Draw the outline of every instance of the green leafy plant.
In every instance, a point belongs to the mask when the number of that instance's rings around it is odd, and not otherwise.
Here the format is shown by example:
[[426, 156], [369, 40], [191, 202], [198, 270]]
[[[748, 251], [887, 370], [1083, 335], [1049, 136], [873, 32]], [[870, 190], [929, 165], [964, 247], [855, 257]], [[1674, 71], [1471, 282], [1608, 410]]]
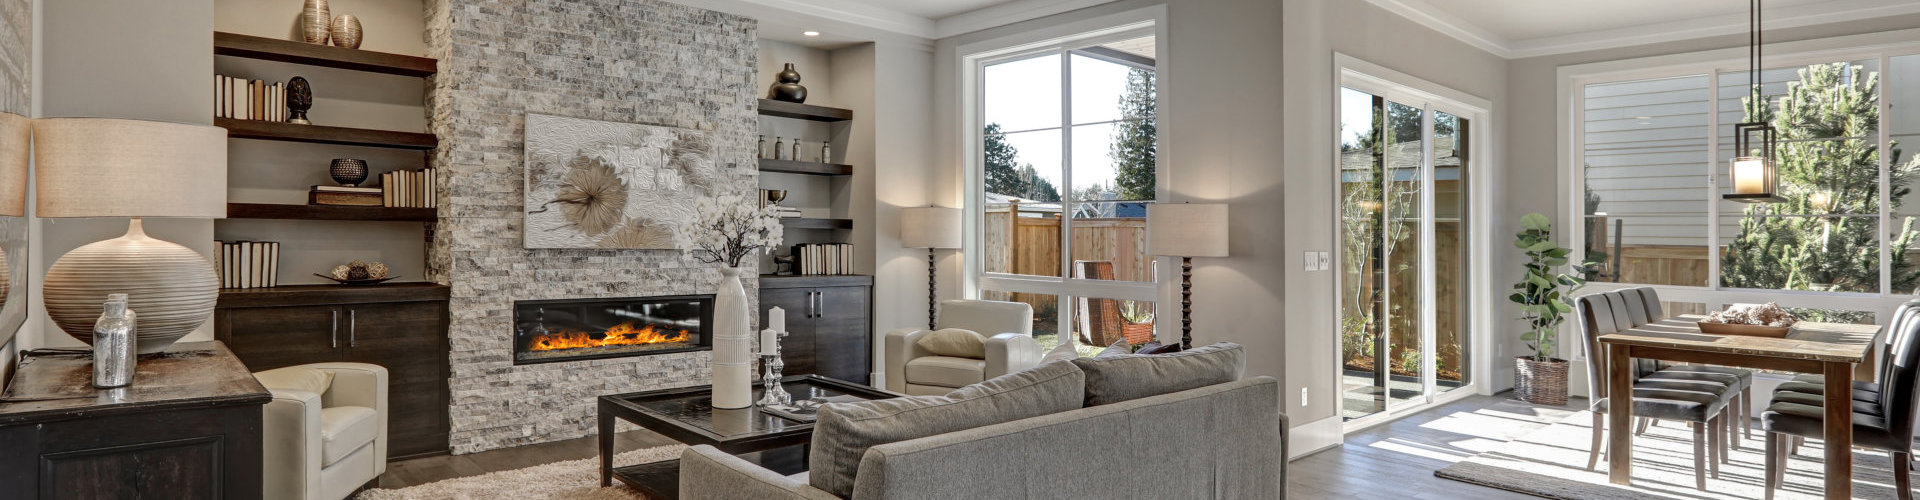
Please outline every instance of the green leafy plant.
[[1400, 367], [1401, 371], [1408, 374], [1419, 374], [1422, 362], [1422, 356], [1418, 349], [1408, 349], [1401, 352]]
[[1569, 264], [1570, 249], [1560, 246], [1551, 239], [1551, 223], [1545, 216], [1537, 213], [1529, 213], [1521, 218], [1522, 230], [1516, 234], [1515, 245], [1523, 250], [1527, 257], [1525, 278], [1514, 285], [1510, 300], [1522, 306], [1521, 318], [1528, 322], [1530, 330], [1523, 334], [1523, 339], [1533, 352], [1531, 358], [1537, 361], [1551, 361], [1557, 350], [1557, 327], [1565, 320], [1564, 315], [1574, 310], [1567, 300], [1569, 292], [1585, 283], [1582, 278], [1563, 272]]
[[1130, 300], [1120, 302], [1119, 311], [1120, 318], [1130, 324], [1149, 324], [1153, 322], [1155, 317], [1155, 313], [1152, 304]]

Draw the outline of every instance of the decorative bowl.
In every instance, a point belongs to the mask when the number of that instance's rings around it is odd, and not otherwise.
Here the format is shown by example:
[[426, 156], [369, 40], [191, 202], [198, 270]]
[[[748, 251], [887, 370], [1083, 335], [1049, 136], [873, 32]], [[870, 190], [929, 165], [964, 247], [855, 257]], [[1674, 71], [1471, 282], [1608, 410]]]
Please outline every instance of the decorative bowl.
[[1790, 331], [1792, 326], [1775, 326], [1711, 322], [1702, 321], [1697, 324], [1703, 333], [1726, 335], [1737, 335], [1778, 338], [1784, 338]]
[[400, 275], [394, 275], [381, 278], [359, 279], [360, 280], [334, 278], [328, 275], [317, 273], [313, 275], [331, 280], [344, 285], [371, 285], [378, 284], [398, 278]]

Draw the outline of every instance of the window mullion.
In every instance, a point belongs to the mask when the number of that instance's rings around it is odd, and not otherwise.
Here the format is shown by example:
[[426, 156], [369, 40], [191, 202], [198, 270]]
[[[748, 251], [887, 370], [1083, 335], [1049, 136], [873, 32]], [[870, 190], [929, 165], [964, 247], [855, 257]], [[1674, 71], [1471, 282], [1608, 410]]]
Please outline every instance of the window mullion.
[[[1880, 291], [1883, 296], [1892, 293], [1891, 250], [1889, 239], [1890, 231], [1890, 161], [1889, 152], [1890, 132], [1887, 120], [1891, 106], [1885, 91], [1889, 87], [1883, 80], [1876, 88], [1878, 104], [1874, 112], [1878, 114], [1877, 138], [1878, 142], [1876, 146], [1878, 163], [1878, 237], [1880, 251], [1878, 256]], [[1880, 74], [1886, 75], [1890, 62], [1885, 53], [1878, 57]]]
[[[1060, 80], [1061, 168], [1060, 203], [1059, 266], [1062, 281], [1073, 277], [1072, 214], [1075, 201], [1072, 174], [1072, 92], [1071, 51], [1061, 50], [1060, 55]], [[1056, 309], [1057, 321], [1063, 339], [1071, 335], [1072, 300], [1066, 293], [1056, 293], [1058, 305]]]
[[[1719, 71], [1710, 71], [1707, 75], [1708, 131], [1706, 140], [1709, 163], [1706, 173], [1708, 180], [1706, 194], [1708, 234], [1708, 281], [1706, 285], [1709, 289], [1718, 290], [1722, 288], [1722, 268], [1723, 250], [1720, 241], [1720, 233], [1724, 226], [1720, 219], [1718, 173], [1721, 162], [1718, 141], [1720, 129], [1718, 107]], [[1615, 269], [1616, 281], [1620, 281], [1618, 276], [1623, 270]], [[1624, 256], [1619, 256], [1619, 261], [1625, 263]]]

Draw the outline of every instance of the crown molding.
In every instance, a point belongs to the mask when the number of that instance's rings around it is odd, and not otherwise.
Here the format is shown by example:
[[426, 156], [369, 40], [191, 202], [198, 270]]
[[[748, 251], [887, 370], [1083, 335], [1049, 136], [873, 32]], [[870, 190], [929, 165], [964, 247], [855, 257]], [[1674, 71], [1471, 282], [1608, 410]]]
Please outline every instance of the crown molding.
[[1114, 0], [1018, 0], [945, 17], [935, 21], [934, 38], [939, 39], [1007, 25], [1113, 2]]
[[935, 21], [898, 11], [849, 2], [844, 0], [743, 0], [748, 3], [789, 13], [823, 18], [924, 39], [935, 39]]
[[[1514, 40], [1502, 37], [1424, 0], [1366, 0], [1370, 3], [1502, 58], [1514, 59], [1643, 45], [1743, 33], [1748, 29], [1746, 13], [1738, 13], [1553, 36]], [[1907, 0], [1836, 0], [1769, 10], [1764, 24], [1767, 29], [1789, 28], [1855, 21], [1880, 17], [1920, 13], [1920, 3]]]

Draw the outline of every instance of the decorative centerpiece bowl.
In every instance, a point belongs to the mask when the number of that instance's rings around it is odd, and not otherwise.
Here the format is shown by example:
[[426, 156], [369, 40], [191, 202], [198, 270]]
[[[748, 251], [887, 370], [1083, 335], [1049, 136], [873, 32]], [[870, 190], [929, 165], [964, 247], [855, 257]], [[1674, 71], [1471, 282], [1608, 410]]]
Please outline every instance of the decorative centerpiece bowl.
[[344, 285], [370, 285], [382, 283], [399, 278], [399, 275], [390, 276], [379, 278], [355, 279], [343, 279], [317, 273], [313, 275], [328, 279]]
[[1734, 304], [1727, 309], [1710, 314], [1707, 318], [1697, 323], [1703, 333], [1727, 335], [1740, 335], [1779, 338], [1785, 337], [1799, 319], [1774, 303], [1765, 304]]

